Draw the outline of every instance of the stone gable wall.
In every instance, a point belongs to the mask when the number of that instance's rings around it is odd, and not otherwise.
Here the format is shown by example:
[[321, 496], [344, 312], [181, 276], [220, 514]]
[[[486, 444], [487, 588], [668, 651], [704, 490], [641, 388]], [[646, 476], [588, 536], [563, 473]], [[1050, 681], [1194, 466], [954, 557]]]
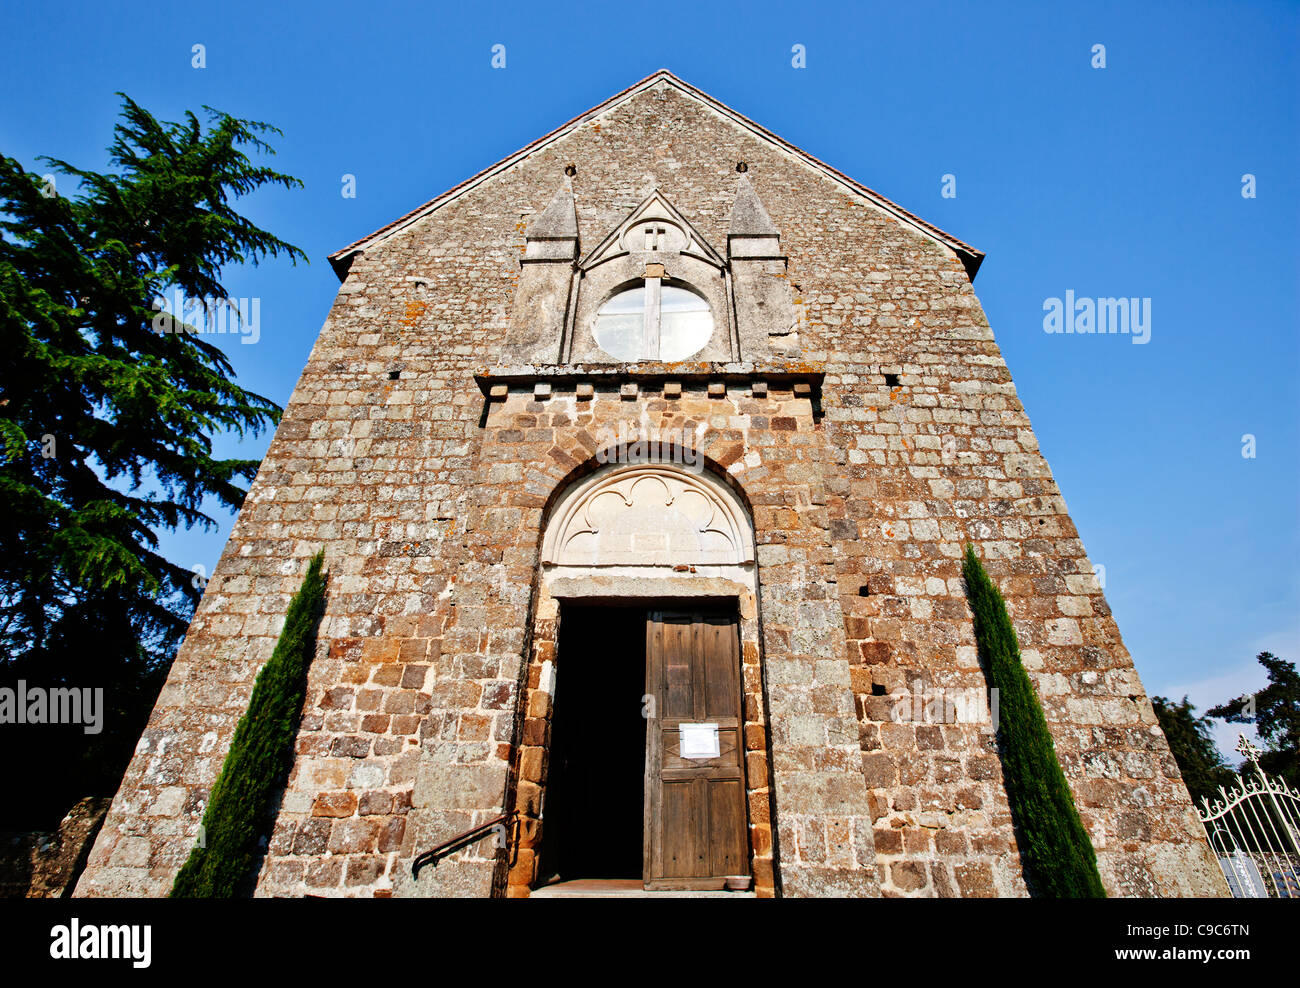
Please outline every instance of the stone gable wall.
[[[292, 772], [260, 879], [259, 895], [481, 895], [506, 892], [510, 864], [481, 844], [410, 880], [414, 854], [498, 813], [527, 786], [528, 661], [535, 657], [537, 551], [545, 507], [593, 458], [592, 426], [643, 412], [652, 423], [718, 416], [714, 462], [746, 491], [758, 531], [762, 657], [770, 737], [775, 886], [786, 894], [1025, 895], [995, 747], [978, 725], [895, 724], [888, 714], [900, 688], [983, 688], [959, 576], [962, 544], [972, 541], [1007, 598], [1029, 666], [1111, 895], [1222, 894], [1222, 883], [1164, 740], [962, 266], [950, 251], [664, 84], [617, 106], [355, 258], [295, 390], [77, 888], [80, 895], [165, 895], [195, 837], [205, 798], [311, 554], [326, 549], [329, 592]], [[787, 415], [733, 383], [722, 397], [594, 394], [588, 412], [566, 393], [542, 402], [514, 392], [489, 405], [473, 375], [499, 362], [528, 221], [547, 205], [569, 163], [584, 254], [657, 185], [716, 249], [724, 249], [740, 161], [781, 234], [799, 323], [800, 367], [825, 374], [819, 400]]]

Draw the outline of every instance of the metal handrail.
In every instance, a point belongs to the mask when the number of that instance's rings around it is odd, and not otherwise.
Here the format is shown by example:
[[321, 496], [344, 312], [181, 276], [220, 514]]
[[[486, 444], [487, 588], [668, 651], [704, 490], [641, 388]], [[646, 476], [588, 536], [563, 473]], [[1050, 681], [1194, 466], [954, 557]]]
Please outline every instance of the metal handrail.
[[439, 860], [480, 840], [496, 829], [498, 825], [504, 825], [503, 829], [509, 834], [509, 823], [519, 812], [515, 809], [482, 823], [419, 855], [412, 862], [412, 877], [418, 879], [420, 870], [431, 863], [435, 868]]

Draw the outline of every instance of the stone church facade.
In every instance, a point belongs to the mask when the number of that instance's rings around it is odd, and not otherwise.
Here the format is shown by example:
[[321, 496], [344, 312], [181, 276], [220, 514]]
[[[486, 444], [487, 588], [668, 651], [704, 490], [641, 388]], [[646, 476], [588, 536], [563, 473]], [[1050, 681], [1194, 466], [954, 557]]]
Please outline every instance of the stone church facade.
[[[1003, 592], [1109, 895], [1226, 895], [1185, 788], [971, 285], [982, 255], [663, 71], [657, 73], [331, 258], [343, 283], [178, 655], [78, 886], [78, 895], [165, 895], [195, 841], [206, 798], [310, 555], [325, 549], [329, 591], [290, 776], [260, 871], [259, 896], [526, 896], [554, 879], [624, 879], [653, 888], [747, 887], [757, 896], [1024, 896], [1027, 892], [960, 572], [964, 545], [971, 542]], [[411, 877], [417, 854], [512, 810], [508, 826]]]

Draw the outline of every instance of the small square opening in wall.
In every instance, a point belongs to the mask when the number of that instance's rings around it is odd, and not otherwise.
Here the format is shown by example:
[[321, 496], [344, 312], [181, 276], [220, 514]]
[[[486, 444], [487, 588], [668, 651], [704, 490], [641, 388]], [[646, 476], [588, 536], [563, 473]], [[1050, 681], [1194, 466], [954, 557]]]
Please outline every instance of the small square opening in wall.
[[870, 595], [870, 591], [868, 585], [863, 585], [859, 587], [858, 594], [861, 597], [866, 597]]
[[400, 370], [390, 370], [387, 375], [389, 380], [398, 380], [400, 377]]
[[900, 386], [899, 376], [898, 374], [886, 373], [884, 376], [886, 386], [891, 388]]
[[873, 683], [871, 688], [873, 696], [884, 696], [888, 695], [886, 685], [879, 683]]

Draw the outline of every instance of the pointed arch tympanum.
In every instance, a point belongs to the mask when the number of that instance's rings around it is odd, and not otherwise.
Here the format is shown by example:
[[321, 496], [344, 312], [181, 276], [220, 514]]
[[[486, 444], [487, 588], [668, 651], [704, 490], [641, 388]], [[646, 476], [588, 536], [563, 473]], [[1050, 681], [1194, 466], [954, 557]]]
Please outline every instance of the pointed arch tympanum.
[[692, 472], [676, 464], [632, 464], [604, 467], [562, 495], [550, 515], [543, 544], [542, 563], [559, 566], [610, 566], [741, 565], [753, 562], [753, 529], [747, 511], [733, 492], [706, 472]]

